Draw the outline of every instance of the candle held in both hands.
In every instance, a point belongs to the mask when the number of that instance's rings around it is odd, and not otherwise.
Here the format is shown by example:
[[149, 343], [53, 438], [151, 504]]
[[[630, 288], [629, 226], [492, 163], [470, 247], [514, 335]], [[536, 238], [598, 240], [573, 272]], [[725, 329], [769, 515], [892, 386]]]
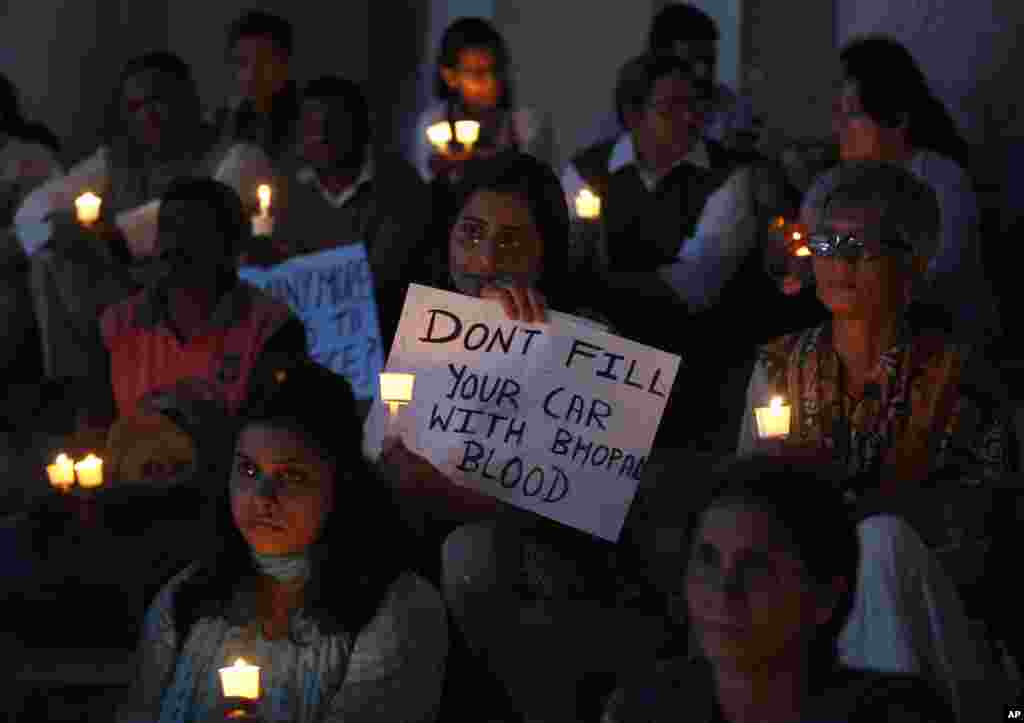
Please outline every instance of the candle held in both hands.
[[75, 471], [73, 461], [66, 454], [62, 453], [56, 458], [55, 463], [47, 466], [47, 472], [50, 484], [54, 487], [64, 492], [69, 491], [74, 486], [75, 480]]
[[430, 126], [427, 130], [428, 139], [438, 152], [447, 154], [448, 146], [452, 139], [452, 129], [447, 121], [443, 121]]
[[582, 219], [591, 220], [599, 218], [601, 213], [601, 199], [588, 188], [583, 188], [577, 195], [575, 201], [576, 215]]
[[759, 407], [754, 410], [757, 435], [760, 440], [784, 439], [788, 437], [790, 430], [790, 406], [786, 405], [781, 397], [776, 396], [772, 398], [768, 407]]
[[99, 219], [102, 200], [99, 196], [91, 192], [87, 192], [75, 199], [76, 216], [79, 223], [88, 226], [93, 224]]
[[246, 663], [243, 658], [238, 658], [233, 665], [219, 669], [223, 693], [225, 697], [247, 698], [253, 700], [258, 699], [260, 695], [259, 674], [260, 668]]
[[471, 120], [455, 121], [455, 138], [464, 148], [468, 152], [472, 151], [472, 146], [479, 140], [480, 126], [479, 122]]
[[74, 469], [80, 486], [86, 489], [91, 489], [99, 487], [103, 484], [102, 459], [90, 453], [86, 458], [74, 465]]

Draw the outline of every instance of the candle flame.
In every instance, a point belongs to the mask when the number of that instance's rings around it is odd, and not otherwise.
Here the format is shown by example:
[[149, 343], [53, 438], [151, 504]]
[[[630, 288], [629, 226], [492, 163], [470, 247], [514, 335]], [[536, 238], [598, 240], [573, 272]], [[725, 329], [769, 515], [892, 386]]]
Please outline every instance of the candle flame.
[[798, 231], [794, 231], [792, 235], [793, 240], [799, 241], [802, 240], [803, 236], [801, 232]]
[[806, 246], [802, 246], [798, 248], [795, 255], [799, 257], [807, 257], [812, 255], [810, 249]]
[[478, 140], [480, 131], [480, 126], [479, 122], [470, 120], [464, 120], [455, 122], [455, 135], [458, 142], [467, 145], [472, 145]]
[[440, 122], [430, 126], [427, 130], [428, 138], [432, 144], [439, 147], [447, 145], [452, 139], [452, 130], [447, 122]]
[[65, 465], [71, 462], [71, 460], [66, 454], [62, 452], [57, 457], [55, 463], [58, 465]]
[[261, 212], [266, 213], [270, 205], [272, 191], [270, 185], [262, 184], [257, 187], [257, 195], [259, 200]]
[[234, 664], [235, 667], [243, 667], [247, 665], [246, 661], [242, 658], [237, 658]]
[[780, 216], [775, 219], [774, 224], [775, 227], [781, 229], [786, 225], [786, 221], [784, 217]]
[[782, 397], [778, 396], [774, 396], [771, 400], [769, 405], [771, 409], [776, 410], [781, 409], [783, 405], [783, 401]]

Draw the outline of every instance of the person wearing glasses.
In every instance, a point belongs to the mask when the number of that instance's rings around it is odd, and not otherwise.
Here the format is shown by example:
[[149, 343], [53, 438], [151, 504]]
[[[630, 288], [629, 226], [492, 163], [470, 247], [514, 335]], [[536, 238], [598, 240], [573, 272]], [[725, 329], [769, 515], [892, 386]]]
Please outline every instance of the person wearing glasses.
[[[979, 203], [967, 173], [968, 147], [947, 110], [929, 88], [923, 72], [905, 47], [886, 36], [866, 36], [850, 42], [840, 54], [844, 77], [835, 102], [834, 131], [837, 136], [841, 161], [874, 160], [900, 164], [935, 191], [941, 214], [938, 242], [924, 275], [931, 282], [927, 296], [948, 315], [946, 326], [963, 338], [982, 343], [1001, 334], [998, 306], [982, 260]], [[838, 179], [834, 169], [818, 176], [805, 196], [801, 216], [802, 223], [812, 230], [825, 198]], [[795, 265], [804, 265], [805, 279], [801, 280], [799, 272], [788, 277], [784, 285], [787, 293], [798, 293], [806, 279], [806, 261], [797, 258]]]
[[[829, 465], [839, 483], [864, 512], [891, 510], [911, 519], [923, 534], [933, 529], [929, 511], [941, 500], [931, 488], [945, 480], [957, 486], [992, 487], [1015, 469], [1016, 440], [998, 375], [971, 346], [952, 341], [913, 300], [939, 242], [939, 209], [933, 190], [898, 165], [867, 161], [842, 165], [809, 242], [818, 296], [831, 313], [831, 321], [776, 340], [762, 348], [749, 383], [738, 452], [746, 455], [766, 446], [758, 440], [754, 410], [780, 395], [790, 408], [790, 434], [778, 447]], [[985, 677], [956, 592], [915, 530], [901, 522], [898, 530], [882, 529], [864, 539], [859, 601], [848, 630], [845, 655], [866, 667], [931, 673], [948, 688], [961, 707]]]

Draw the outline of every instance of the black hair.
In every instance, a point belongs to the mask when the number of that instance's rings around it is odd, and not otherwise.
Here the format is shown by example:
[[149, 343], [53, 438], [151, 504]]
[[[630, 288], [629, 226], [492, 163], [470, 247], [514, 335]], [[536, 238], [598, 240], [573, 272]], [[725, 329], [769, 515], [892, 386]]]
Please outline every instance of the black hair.
[[648, 49], [654, 52], [672, 52], [675, 42], [702, 41], [718, 42], [720, 35], [714, 20], [700, 9], [686, 3], [673, 3], [663, 8], [653, 18], [648, 37]]
[[172, 101], [173, 121], [185, 132], [180, 138], [181, 143], [187, 145], [195, 139], [191, 136], [201, 128], [201, 103], [197, 87], [189, 65], [179, 55], [164, 51], [157, 51], [138, 56], [128, 61], [120, 73], [114, 93], [107, 107], [103, 131], [103, 140], [109, 147], [122, 148], [125, 137], [122, 104], [125, 84], [132, 77], [150, 71], [168, 75], [176, 81], [175, 97]]
[[240, 250], [242, 242], [246, 237], [248, 223], [240, 197], [233, 188], [219, 181], [205, 177], [184, 177], [173, 180], [161, 198], [161, 204], [158, 216], [158, 228], [169, 213], [168, 204], [176, 201], [203, 202], [215, 212], [218, 233], [224, 241], [226, 258], [234, 258]]
[[704, 512], [709, 509], [732, 504], [749, 504], [769, 512], [788, 533], [790, 544], [812, 582], [824, 586], [837, 577], [845, 578], [848, 584], [837, 604], [831, 620], [820, 626], [811, 644], [809, 666], [812, 676], [832, 672], [838, 663], [838, 639], [853, 608], [860, 563], [860, 544], [854, 516], [844, 502], [837, 476], [833, 471], [806, 460], [777, 455], [755, 454], [730, 458], [718, 464], [712, 473], [707, 502], [690, 521], [687, 539], [692, 543]]
[[24, 123], [21, 112], [19, 99], [16, 87], [5, 74], [0, 73], [0, 132], [15, 136], [19, 135]]
[[526, 201], [532, 218], [543, 240], [543, 271], [538, 286], [552, 308], [559, 308], [559, 299], [567, 290], [570, 219], [567, 203], [559, 179], [550, 166], [532, 156], [513, 149], [508, 149], [491, 158], [479, 161], [469, 166], [466, 176], [460, 185], [455, 211], [445, 239], [445, 249], [451, 235], [452, 227], [466, 205], [475, 193], [483, 191], [517, 194]]
[[966, 168], [968, 163], [969, 147], [943, 103], [933, 94], [922, 71], [908, 50], [893, 38], [882, 35], [868, 35], [852, 40], [840, 53], [844, 77], [856, 83], [858, 94], [864, 111], [881, 126], [893, 129], [906, 122], [909, 143], [913, 147], [932, 151], [949, 158]]
[[45, 124], [37, 122], [26, 122], [20, 127], [19, 136], [24, 140], [39, 144], [52, 151], [54, 154], [59, 156], [61, 152], [61, 142], [58, 136], [49, 128]]
[[283, 17], [262, 11], [251, 10], [246, 12], [230, 24], [227, 31], [227, 50], [229, 54], [234, 50], [240, 38], [254, 36], [269, 36], [275, 45], [286, 57], [291, 58], [294, 48], [294, 29], [292, 23]]
[[710, 98], [711, 92], [710, 83], [696, 75], [691, 64], [675, 55], [668, 54], [646, 53], [631, 59], [624, 64], [619, 72], [615, 89], [615, 107], [621, 126], [626, 127], [626, 112], [641, 108], [648, 102], [655, 85], [660, 78], [677, 72], [687, 79], [693, 87], [696, 95]]
[[336, 76], [322, 76], [306, 84], [303, 93], [303, 99], [339, 100], [351, 119], [355, 145], [360, 151], [369, 143], [371, 135], [370, 112], [366, 96], [359, 84], [351, 80]]
[[483, 49], [491, 52], [495, 60], [495, 71], [502, 85], [502, 92], [498, 105], [503, 108], [512, 107], [512, 94], [508, 75], [509, 55], [504, 39], [491, 23], [479, 17], [463, 17], [452, 22], [445, 31], [441, 41], [436, 63], [435, 78], [435, 96], [445, 102], [455, 99], [453, 91], [449, 88], [441, 73], [441, 67], [456, 68], [459, 62], [459, 54], [465, 49]]
[[[329, 457], [335, 463], [334, 506], [325, 518], [319, 539], [310, 547], [311, 573], [305, 593], [304, 608], [324, 632], [357, 634], [371, 621], [390, 585], [405, 568], [402, 558], [411, 548], [389, 489], [373, 473], [362, 453], [362, 426], [351, 387], [345, 379], [308, 360], [281, 358], [270, 387], [262, 387], [259, 394], [251, 394], [240, 412], [236, 430], [239, 434], [249, 424], [263, 424], [292, 431]], [[236, 592], [252, 587], [258, 573], [251, 552], [232, 515], [228, 480], [223, 480], [206, 512], [217, 542], [200, 561], [196, 574], [183, 583], [174, 601], [174, 622], [181, 641], [192, 625], [202, 617], [227, 617]]]

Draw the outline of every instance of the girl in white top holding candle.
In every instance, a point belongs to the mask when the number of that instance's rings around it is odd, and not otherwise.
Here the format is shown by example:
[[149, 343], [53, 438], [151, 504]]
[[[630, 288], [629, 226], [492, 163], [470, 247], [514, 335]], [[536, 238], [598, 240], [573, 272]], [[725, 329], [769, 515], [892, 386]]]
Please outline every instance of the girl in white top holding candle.
[[[482, 18], [459, 18], [448, 27], [442, 39], [437, 61], [436, 95], [439, 102], [421, 115], [413, 140], [411, 160], [427, 183], [439, 176], [447, 178], [467, 160], [491, 156], [500, 150], [514, 148], [547, 161], [551, 153], [551, 130], [533, 110], [515, 107], [509, 76], [509, 54], [503, 38], [493, 26]], [[459, 142], [460, 121], [475, 121], [480, 125], [477, 137], [472, 133], [462, 136], [469, 144]], [[439, 135], [444, 129], [429, 131], [439, 124], [448, 125], [451, 132]]]
[[[241, 708], [249, 719], [272, 722], [433, 721], [437, 714], [448, 646], [445, 609], [437, 590], [405, 568], [400, 556], [410, 550], [386, 492], [366, 467], [359, 450], [361, 437], [351, 389], [343, 378], [312, 364], [283, 366], [275, 375], [276, 387], [250, 400], [236, 445], [233, 472], [213, 506], [220, 545], [174, 578], [157, 597], [147, 615], [141, 641], [139, 675], [130, 709], [138, 718], [165, 723], [224, 720], [226, 713]], [[234, 697], [253, 692], [255, 699]]]

